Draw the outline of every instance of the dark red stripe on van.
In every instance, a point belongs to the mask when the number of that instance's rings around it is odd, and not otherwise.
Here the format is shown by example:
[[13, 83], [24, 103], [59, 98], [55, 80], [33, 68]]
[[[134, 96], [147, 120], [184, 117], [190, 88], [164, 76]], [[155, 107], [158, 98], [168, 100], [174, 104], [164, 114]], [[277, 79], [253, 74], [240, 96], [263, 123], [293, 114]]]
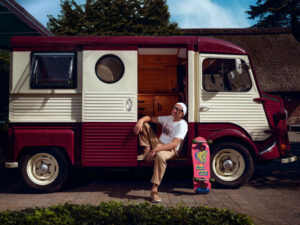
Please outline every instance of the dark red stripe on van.
[[100, 123], [82, 123], [82, 152], [81, 156], [82, 162], [82, 166], [137, 166], [137, 136], [134, 134], [133, 129], [135, 123], [108, 122], [106, 123], [102, 122]]

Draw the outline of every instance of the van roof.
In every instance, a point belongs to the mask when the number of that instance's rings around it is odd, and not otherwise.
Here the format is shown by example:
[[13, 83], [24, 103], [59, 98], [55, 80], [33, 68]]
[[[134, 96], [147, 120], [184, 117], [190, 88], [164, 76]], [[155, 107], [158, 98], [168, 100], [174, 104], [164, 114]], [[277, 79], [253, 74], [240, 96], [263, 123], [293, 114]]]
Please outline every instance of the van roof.
[[54, 37], [44, 36], [16, 36], [11, 38], [11, 49], [15, 51], [57, 51], [85, 49], [87, 46], [90, 50], [93, 47], [103, 47], [115, 49], [118, 47], [122, 48], [126, 47], [130, 48], [149, 47], [175, 47], [182, 46], [186, 47], [190, 50], [208, 53], [238, 54], [248, 54], [242, 48], [232, 43], [217, 39], [197, 36], [58, 36]]

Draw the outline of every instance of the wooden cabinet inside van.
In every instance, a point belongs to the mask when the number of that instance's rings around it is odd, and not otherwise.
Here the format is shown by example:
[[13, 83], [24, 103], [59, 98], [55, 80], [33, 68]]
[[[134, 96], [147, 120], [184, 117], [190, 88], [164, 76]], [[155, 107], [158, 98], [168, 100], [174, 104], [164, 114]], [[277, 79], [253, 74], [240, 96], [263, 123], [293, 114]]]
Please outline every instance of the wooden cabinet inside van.
[[170, 115], [172, 106], [179, 100], [177, 89], [177, 55], [139, 55], [139, 63], [138, 70], [139, 74], [138, 79], [138, 90], [139, 94], [138, 99], [138, 107], [140, 116], [147, 115], [157, 116], [162, 115]]

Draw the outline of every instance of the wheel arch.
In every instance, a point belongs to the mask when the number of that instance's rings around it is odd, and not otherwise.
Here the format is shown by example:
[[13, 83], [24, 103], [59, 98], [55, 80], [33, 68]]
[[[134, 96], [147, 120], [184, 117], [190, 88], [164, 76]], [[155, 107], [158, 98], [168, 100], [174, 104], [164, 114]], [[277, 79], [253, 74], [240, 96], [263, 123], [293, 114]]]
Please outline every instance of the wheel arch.
[[258, 154], [258, 150], [256, 146], [250, 138], [241, 132], [236, 130], [228, 130], [224, 131], [221, 131], [214, 133], [208, 137], [209, 138], [207, 139], [212, 141], [211, 145], [212, 147], [220, 143], [225, 142], [233, 142], [238, 143], [242, 145], [248, 149], [254, 161], [255, 159], [256, 161]]
[[50, 151], [48, 152], [54, 151], [58, 151], [62, 153], [69, 163], [69, 165], [71, 165], [73, 164], [66, 149], [62, 147], [58, 146], [25, 146], [27, 147], [23, 147], [20, 151], [17, 158], [18, 163], [25, 154], [29, 153], [32, 154], [37, 153], [44, 150], [45, 151]]
[[67, 154], [68, 158], [74, 166], [75, 162], [75, 134], [74, 130], [70, 129], [50, 129], [48, 128], [44, 129], [40, 128], [34, 129], [29, 129], [22, 127], [12, 127], [11, 130], [11, 140], [13, 143], [11, 146], [11, 161], [17, 161], [20, 157], [21, 153], [23, 153], [29, 150], [32, 151], [43, 148], [46, 149], [59, 149]]

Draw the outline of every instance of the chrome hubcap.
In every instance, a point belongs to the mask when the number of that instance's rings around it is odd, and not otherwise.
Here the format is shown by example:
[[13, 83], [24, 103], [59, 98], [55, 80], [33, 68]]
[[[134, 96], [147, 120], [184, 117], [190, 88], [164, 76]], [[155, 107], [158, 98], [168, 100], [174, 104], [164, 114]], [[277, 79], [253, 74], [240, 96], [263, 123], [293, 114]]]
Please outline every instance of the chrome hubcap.
[[229, 159], [228, 159], [223, 162], [223, 166], [226, 170], [227, 169], [231, 170], [233, 167], [233, 161]]
[[50, 173], [49, 168], [50, 165], [51, 167], [51, 164], [46, 164], [42, 162], [44, 161], [42, 161], [39, 169], [38, 167], [37, 170], [40, 169], [40, 171], [42, 174], [49, 173]]

